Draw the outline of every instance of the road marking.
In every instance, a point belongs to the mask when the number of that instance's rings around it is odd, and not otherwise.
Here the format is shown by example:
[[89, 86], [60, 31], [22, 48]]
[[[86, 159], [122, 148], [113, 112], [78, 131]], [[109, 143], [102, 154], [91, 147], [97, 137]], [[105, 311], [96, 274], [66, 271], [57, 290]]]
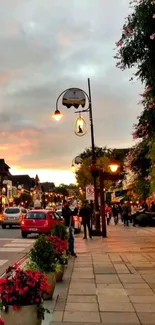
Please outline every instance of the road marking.
[[9, 247], [11, 248], [7, 248], [3, 247], [5, 248], [0, 248], [0, 252], [21, 252], [26, 248], [19, 248], [21, 247], [15, 248], [13, 248]]
[[12, 240], [12, 238], [0, 238], [0, 241], [8, 241]]
[[17, 243], [22, 243], [20, 242], [25, 243], [30, 243], [30, 244], [35, 242], [35, 240], [33, 239], [15, 239], [11, 240], [12, 243], [16, 242]]
[[25, 243], [19, 243], [21, 244], [17, 243], [11, 243], [3, 245], [3, 247], [29, 247], [30, 245], [31, 244]]
[[9, 261], [7, 260], [0, 260], [0, 266], [2, 266]]

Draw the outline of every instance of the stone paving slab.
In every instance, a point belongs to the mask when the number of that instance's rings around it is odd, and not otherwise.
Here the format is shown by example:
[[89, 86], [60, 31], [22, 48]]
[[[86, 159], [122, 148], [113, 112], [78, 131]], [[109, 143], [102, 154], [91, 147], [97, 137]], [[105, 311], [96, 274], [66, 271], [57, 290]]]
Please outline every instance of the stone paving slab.
[[101, 313], [101, 319], [103, 324], [121, 324], [135, 325], [140, 324], [140, 322], [136, 314], [137, 313], [132, 313], [116, 312], [103, 312], [105, 313]]
[[140, 283], [145, 283], [144, 279], [138, 274], [119, 274], [119, 278], [120, 280], [123, 284], [126, 283], [132, 284], [137, 283], [135, 284]]
[[92, 312], [88, 311], [90, 312], [75, 311], [69, 312], [71, 311], [65, 311], [63, 320], [65, 321], [74, 322], [76, 320], [78, 322], [82, 322], [80, 323], [86, 322], [91, 323], [100, 322], [100, 316], [98, 312]]
[[123, 283], [124, 288], [127, 289], [147, 289], [145, 288], [150, 289], [150, 287], [147, 283], [143, 282], [145, 283]]
[[104, 266], [106, 267], [102, 266], [94, 266], [94, 273], [97, 274], [115, 274], [116, 272], [115, 268], [111, 266]]
[[154, 325], [155, 323], [155, 312], [151, 313], [139, 313], [137, 314], [141, 323], [141, 324], [146, 325], [146, 324], [150, 325], [148, 324]]
[[119, 279], [118, 275], [114, 275], [108, 274], [104, 275], [100, 274], [98, 275], [97, 273], [96, 278], [96, 283], [98, 284], [102, 283], [100, 284], [118, 284], [120, 283], [120, 279]]
[[133, 288], [129, 288], [131, 289], [125, 289], [126, 293], [130, 296], [144, 296], [142, 297], [147, 296], [154, 296], [154, 294], [153, 290], [152, 290], [149, 288], [143, 288], [145, 289], [141, 288], [135, 288], [137, 289]]
[[72, 283], [69, 289], [69, 295], [95, 295], [96, 293], [96, 288], [95, 284], [91, 283], [80, 283], [80, 281], [79, 279], [79, 283]]
[[143, 303], [147, 304], [150, 303], [154, 303], [155, 305], [155, 295], [145, 296], [140, 296], [136, 295], [138, 296], [129, 296], [131, 302], [134, 303], [143, 304]]
[[154, 304], [152, 303], [134, 303], [133, 305], [137, 313], [144, 313], [142, 312], [147, 313], [151, 313], [155, 312], [155, 302]]
[[[133, 305], [129, 302], [121, 302], [105, 301], [107, 302], [102, 302], [100, 303], [99, 301], [99, 310], [105, 312], [134, 312], [136, 308], [134, 309]], [[146, 310], [147, 312], [149, 311], [147, 310]]]
[[68, 295], [67, 302], [67, 303], [71, 302], [76, 303], [97, 303], [97, 297], [96, 295], [92, 296], [94, 295], [88, 296], [79, 296], [73, 295], [75, 296], [71, 295]]
[[65, 309], [65, 311], [85, 311], [83, 312], [87, 311], [86, 312], [88, 311], [97, 312], [99, 311], [98, 306], [98, 304], [96, 303], [88, 303], [84, 302], [86, 303], [79, 302], [73, 303], [75, 302], [67, 302]]

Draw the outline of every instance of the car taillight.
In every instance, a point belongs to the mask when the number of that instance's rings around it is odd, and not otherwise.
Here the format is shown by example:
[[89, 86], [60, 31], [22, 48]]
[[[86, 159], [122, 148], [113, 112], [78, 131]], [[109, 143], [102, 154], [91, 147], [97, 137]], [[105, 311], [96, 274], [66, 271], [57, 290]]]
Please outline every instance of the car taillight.
[[78, 217], [76, 216], [74, 216], [73, 219], [74, 221], [78, 221]]
[[46, 227], [48, 224], [48, 220], [46, 220], [44, 224]]
[[23, 219], [21, 222], [21, 225], [24, 225], [25, 223]]
[[23, 215], [21, 213], [19, 218], [20, 218], [21, 221], [23, 219]]

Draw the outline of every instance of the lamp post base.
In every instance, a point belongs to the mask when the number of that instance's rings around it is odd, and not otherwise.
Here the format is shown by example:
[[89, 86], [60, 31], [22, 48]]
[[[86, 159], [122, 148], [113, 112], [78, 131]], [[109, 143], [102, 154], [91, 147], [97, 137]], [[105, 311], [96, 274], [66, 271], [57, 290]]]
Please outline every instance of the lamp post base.
[[105, 238], [107, 237], [107, 232], [105, 227], [103, 230], [102, 228], [102, 237]]

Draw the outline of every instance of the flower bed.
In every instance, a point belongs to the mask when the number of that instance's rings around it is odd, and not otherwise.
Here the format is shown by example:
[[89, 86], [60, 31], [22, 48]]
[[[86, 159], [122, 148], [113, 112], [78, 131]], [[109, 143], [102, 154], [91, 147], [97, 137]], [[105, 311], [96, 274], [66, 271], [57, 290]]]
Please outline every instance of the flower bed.
[[[66, 252], [68, 249], [68, 245], [66, 231], [66, 227], [59, 227], [57, 224], [56, 231], [59, 235], [60, 232], [60, 237], [55, 235], [51, 236], [40, 236], [35, 242], [28, 256], [28, 260], [26, 267], [24, 262], [24, 269], [20, 268], [17, 263], [13, 267], [9, 267], [4, 275], [0, 280], [0, 305], [2, 312], [2, 318], [0, 318], [0, 325], [12, 325], [12, 318], [14, 318], [14, 324], [28, 325], [31, 321], [31, 311], [33, 315], [33, 325], [40, 325], [46, 311], [49, 311], [42, 306], [43, 299], [51, 299], [54, 291], [55, 285], [54, 276], [61, 282], [64, 271], [64, 266], [67, 262], [68, 258]], [[23, 261], [26, 262], [24, 257], [19, 263], [21, 266]]]
[[0, 295], [1, 301], [0, 305], [4, 319], [5, 317], [5, 313], [9, 313], [10, 305], [14, 311], [18, 311], [22, 306], [28, 306], [37, 305], [37, 318], [44, 319], [44, 313], [46, 310], [42, 307], [43, 297], [44, 294], [48, 294], [50, 289], [47, 281], [47, 277], [39, 271], [35, 271], [29, 270], [25, 271], [15, 265], [14, 267], [9, 267], [6, 271], [6, 275], [0, 279]]

